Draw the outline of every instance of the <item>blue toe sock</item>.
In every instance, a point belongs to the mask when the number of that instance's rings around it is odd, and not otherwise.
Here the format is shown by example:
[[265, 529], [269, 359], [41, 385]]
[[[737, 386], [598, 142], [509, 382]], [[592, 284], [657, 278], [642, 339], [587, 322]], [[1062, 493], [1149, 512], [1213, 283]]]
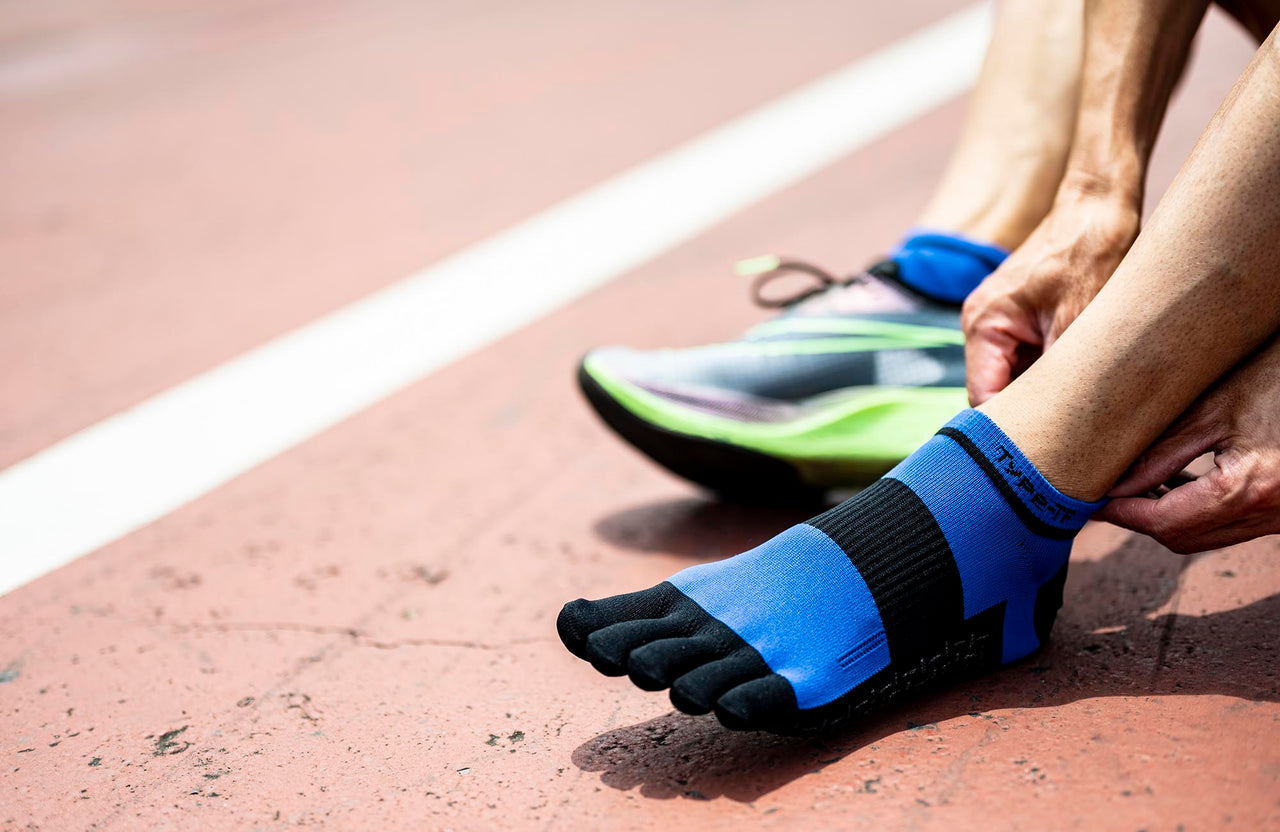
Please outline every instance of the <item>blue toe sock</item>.
[[685, 569], [651, 590], [594, 602], [576, 601], [563, 611], [558, 625], [566, 646], [609, 674], [629, 673], [646, 690], [670, 686], [676, 706], [693, 713], [714, 709], [727, 726], [787, 731], [806, 725], [823, 727], [936, 682], [991, 669], [1029, 655], [1045, 641], [1060, 603], [1072, 538], [1102, 503], [1078, 501], [1058, 491], [986, 415], [968, 409], [878, 482], [842, 504], [737, 557]]
[[1005, 260], [1009, 252], [1001, 247], [981, 242], [959, 234], [919, 228], [913, 228], [889, 257], [898, 267], [898, 280], [931, 298], [951, 303], [960, 303], [993, 271]]
[[1042, 642], [1035, 625], [1035, 606], [1040, 590], [1065, 568], [1074, 535], [1102, 504], [1082, 502], [1058, 492], [988, 417], [971, 409], [963, 413], [874, 486], [844, 504], [736, 558], [686, 569], [671, 578], [670, 583], [755, 648], [772, 669], [792, 683], [800, 709], [830, 703], [899, 659], [929, 658], [951, 629], [987, 610], [1003, 606], [998, 637], [1002, 664], [1031, 654]]

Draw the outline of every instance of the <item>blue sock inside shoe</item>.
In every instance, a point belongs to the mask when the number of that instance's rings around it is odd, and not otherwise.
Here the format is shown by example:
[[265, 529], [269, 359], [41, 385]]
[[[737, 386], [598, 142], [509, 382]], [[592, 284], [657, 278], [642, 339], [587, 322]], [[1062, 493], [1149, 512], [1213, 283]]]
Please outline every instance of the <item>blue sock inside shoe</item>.
[[686, 569], [652, 589], [596, 601], [576, 600], [562, 610], [557, 626], [566, 647], [608, 675], [626, 675], [648, 691], [670, 687], [673, 704], [690, 714], [714, 711], [728, 727], [796, 734], [823, 730], [926, 687], [992, 669], [1029, 655], [1045, 642], [1059, 606], [1073, 537], [1102, 503], [1082, 502], [1058, 492], [989, 417], [968, 409], [887, 475], [848, 501], [739, 556]]
[[898, 279], [912, 288], [933, 299], [959, 304], [993, 271], [1007, 258], [1009, 252], [1001, 247], [980, 242], [960, 234], [917, 228], [913, 228], [888, 258], [898, 265]]

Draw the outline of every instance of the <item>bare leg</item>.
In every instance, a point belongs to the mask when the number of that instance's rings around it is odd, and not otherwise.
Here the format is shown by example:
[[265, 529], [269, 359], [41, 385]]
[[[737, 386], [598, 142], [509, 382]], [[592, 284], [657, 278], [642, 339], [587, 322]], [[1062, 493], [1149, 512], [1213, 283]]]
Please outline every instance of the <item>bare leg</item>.
[[977, 85], [971, 97], [962, 133], [939, 185], [918, 222], [921, 226], [958, 232], [1011, 249], [1021, 244], [1050, 208], [1065, 166], [1075, 122], [1083, 36], [1083, 0], [1064, 2], [1015, 0], [999, 4], [992, 38]]
[[1067, 493], [1085, 499], [1100, 498], [1134, 460], [1201, 392], [1280, 327], [1280, 199], [1280, 76], [1280, 49], [1275, 31], [1266, 40], [1218, 112], [1131, 251], [1098, 296], [1039, 361], [981, 409], [999, 424], [1053, 483]]

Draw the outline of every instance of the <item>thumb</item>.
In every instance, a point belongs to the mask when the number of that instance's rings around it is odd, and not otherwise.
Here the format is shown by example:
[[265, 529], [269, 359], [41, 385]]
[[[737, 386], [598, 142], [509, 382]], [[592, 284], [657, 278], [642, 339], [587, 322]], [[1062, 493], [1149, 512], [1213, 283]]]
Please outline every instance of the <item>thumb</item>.
[[1214, 489], [1209, 477], [1202, 477], [1174, 489], [1159, 497], [1124, 497], [1112, 500], [1097, 513], [1095, 517], [1126, 529], [1151, 536], [1172, 551], [1185, 554], [1208, 548], [1206, 541], [1209, 535], [1229, 520], [1230, 510]]
[[965, 345], [966, 385], [971, 406], [977, 406], [993, 396], [1012, 382], [1017, 343], [1012, 337], [1000, 332], [982, 332], [968, 338]]
[[965, 332], [966, 385], [971, 404], [976, 406], [1007, 387], [1025, 361], [1021, 356], [1023, 345], [1041, 343], [1041, 339], [1034, 325], [1020, 309], [1015, 309], [1017, 315], [1005, 310], [983, 314]]

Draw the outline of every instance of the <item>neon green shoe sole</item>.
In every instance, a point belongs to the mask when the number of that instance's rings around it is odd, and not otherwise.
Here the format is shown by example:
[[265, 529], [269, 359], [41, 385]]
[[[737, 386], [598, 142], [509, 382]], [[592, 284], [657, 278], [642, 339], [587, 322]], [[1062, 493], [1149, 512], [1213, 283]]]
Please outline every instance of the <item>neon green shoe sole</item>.
[[621, 377], [592, 354], [581, 363], [577, 379], [587, 399], [606, 424], [637, 449], [672, 472], [729, 498], [753, 501], [814, 500], [828, 490], [860, 487], [874, 481], [911, 453], [949, 419], [968, 405], [964, 388], [946, 386], [868, 386], [843, 388], [789, 404], [742, 400], [716, 402], [703, 397], [717, 395], [708, 389], [658, 393]]

